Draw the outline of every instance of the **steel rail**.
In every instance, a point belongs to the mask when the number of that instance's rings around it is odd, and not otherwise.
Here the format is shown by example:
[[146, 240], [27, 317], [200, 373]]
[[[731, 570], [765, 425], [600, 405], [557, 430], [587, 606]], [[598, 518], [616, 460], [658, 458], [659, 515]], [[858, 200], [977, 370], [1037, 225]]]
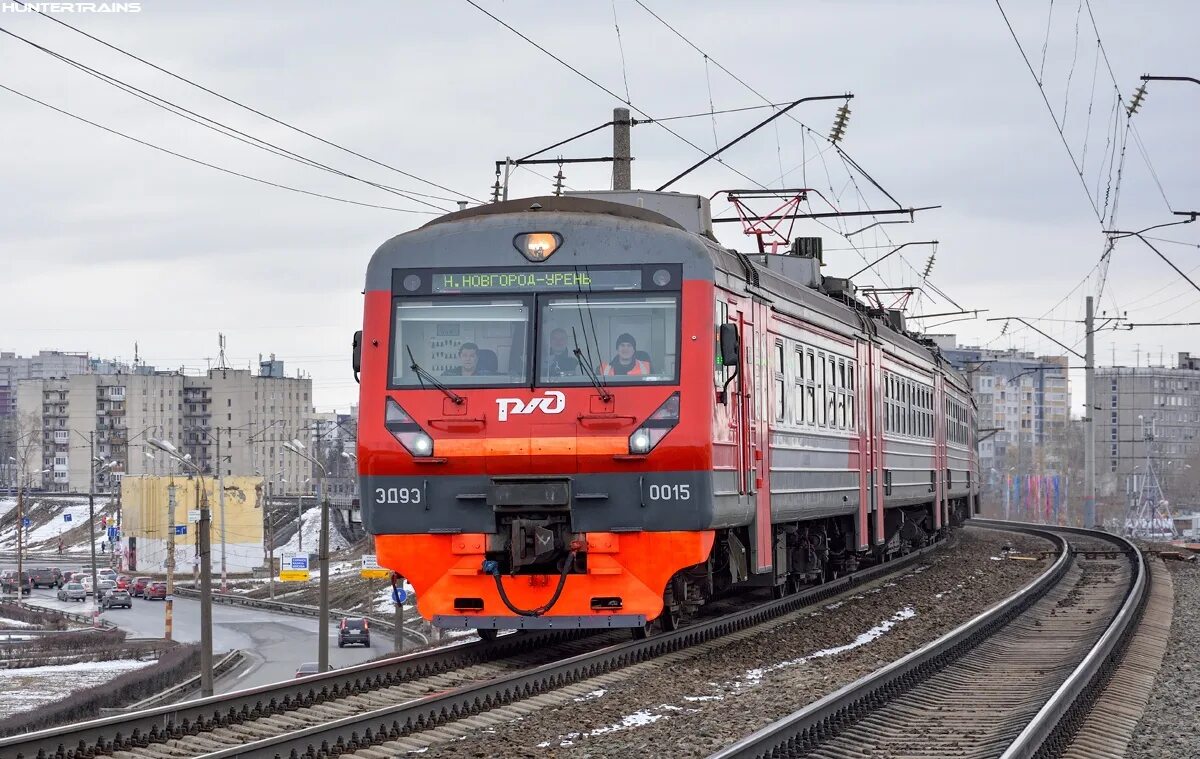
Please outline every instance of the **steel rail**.
[[798, 610], [902, 569], [944, 544], [940, 541], [895, 560], [880, 564], [802, 592], [669, 633], [619, 644], [484, 682], [462, 686], [436, 695], [390, 706], [202, 755], [203, 759], [230, 759], [234, 757], [307, 757], [332, 756], [381, 743], [491, 709], [727, 635]]
[[1144, 563], [1136, 547], [1126, 539], [1101, 531], [990, 520], [974, 519], [972, 525], [1047, 537], [1058, 546], [1059, 558], [1045, 572], [1011, 596], [934, 641], [827, 696], [767, 726], [712, 755], [709, 759], [722, 759], [802, 755], [842, 729], [937, 672], [999, 630], [1043, 597], [1066, 573], [1074, 559], [1061, 532], [1104, 539], [1123, 545], [1123, 551], [1134, 557], [1129, 590], [1122, 607], [1101, 638], [1003, 755], [1007, 758], [1053, 756], [1050, 744], [1065, 745], [1070, 736], [1063, 737], [1064, 717], [1079, 705], [1078, 695], [1087, 689], [1097, 690], [1097, 675], [1111, 664], [1117, 645], [1136, 625], [1136, 612], [1144, 603], [1146, 585]]
[[366, 663], [292, 680], [165, 706], [68, 725], [0, 739], [0, 757], [11, 758], [53, 757], [67, 759], [110, 753], [126, 745], [144, 745], [224, 725], [313, 705], [427, 676], [530, 651], [546, 645], [580, 637], [577, 631], [538, 632], [502, 636], [493, 642], [482, 641], [412, 653], [380, 661]]
[[[1002, 755], [1000, 759], [1025, 759], [1031, 757], [1058, 756], [1069, 744], [1071, 739], [1082, 724], [1082, 719], [1108, 682], [1136, 630], [1149, 596], [1149, 577], [1144, 555], [1130, 539], [1104, 534], [1113, 541], [1125, 543], [1132, 553], [1134, 577], [1131, 588], [1118, 613], [1099, 640]], [[1061, 531], [1095, 536], [1095, 531], [1061, 527]]]

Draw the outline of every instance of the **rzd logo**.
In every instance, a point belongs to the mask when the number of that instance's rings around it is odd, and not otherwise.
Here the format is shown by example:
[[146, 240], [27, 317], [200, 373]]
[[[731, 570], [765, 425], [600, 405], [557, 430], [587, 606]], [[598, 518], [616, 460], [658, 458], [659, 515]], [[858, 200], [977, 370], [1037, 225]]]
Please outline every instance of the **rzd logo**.
[[510, 414], [530, 414], [540, 408], [545, 414], [559, 414], [565, 409], [565, 395], [560, 391], [545, 391], [544, 397], [531, 399], [527, 402], [514, 398], [497, 398], [498, 412], [498, 421], [505, 422]]

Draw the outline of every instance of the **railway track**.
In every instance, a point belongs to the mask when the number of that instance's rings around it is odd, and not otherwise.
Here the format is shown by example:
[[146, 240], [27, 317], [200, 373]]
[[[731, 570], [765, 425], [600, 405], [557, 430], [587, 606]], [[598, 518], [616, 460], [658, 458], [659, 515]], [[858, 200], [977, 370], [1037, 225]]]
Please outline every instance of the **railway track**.
[[[0, 757], [19, 759], [81, 759], [103, 753], [123, 759], [172, 759], [176, 757], [310, 757], [340, 755], [373, 748], [404, 750], [396, 740], [473, 715], [517, 703], [581, 681], [731, 634], [795, 611], [904, 568], [941, 544], [936, 544], [898, 559], [784, 598], [646, 639], [629, 641], [626, 630], [587, 636], [577, 633], [505, 635], [493, 643], [477, 643], [419, 653], [247, 691], [0, 740]], [[613, 644], [616, 635], [626, 642]]]
[[[774, 723], [718, 753], [712, 759], [755, 757], [810, 757], [826, 759], [853, 757], [1055, 757], [1066, 747], [1121, 656], [1149, 593], [1145, 560], [1132, 543], [1121, 538], [1092, 531], [1024, 525], [1017, 530], [1049, 534], [1060, 546], [1060, 556], [1050, 568], [1018, 593], [927, 646]], [[1013, 530], [1013, 525], [979, 520], [979, 525]]]

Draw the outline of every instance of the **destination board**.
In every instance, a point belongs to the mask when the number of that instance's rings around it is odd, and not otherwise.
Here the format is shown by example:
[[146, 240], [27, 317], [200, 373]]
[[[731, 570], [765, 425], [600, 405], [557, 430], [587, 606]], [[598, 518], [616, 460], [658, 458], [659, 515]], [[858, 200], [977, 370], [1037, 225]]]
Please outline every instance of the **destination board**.
[[585, 291], [590, 292], [605, 291], [637, 290], [642, 288], [642, 269], [553, 270], [549, 269], [502, 271], [437, 271], [432, 274], [432, 292], [437, 294], [452, 293], [554, 292]]

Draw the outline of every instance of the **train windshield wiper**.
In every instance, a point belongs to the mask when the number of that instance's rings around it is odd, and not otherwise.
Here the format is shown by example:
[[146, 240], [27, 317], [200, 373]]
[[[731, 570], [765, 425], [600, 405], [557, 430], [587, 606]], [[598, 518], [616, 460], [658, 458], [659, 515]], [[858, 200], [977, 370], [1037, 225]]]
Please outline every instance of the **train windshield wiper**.
[[606, 403], [612, 400], [612, 395], [603, 384], [590, 365], [590, 361], [585, 360], [584, 355], [580, 348], [574, 326], [572, 326], [572, 336], [574, 343], [573, 353], [576, 358], [579, 365], [584, 371], [600, 395], [601, 400]]
[[410, 367], [421, 382], [422, 387], [424, 390], [424, 383], [427, 379], [430, 384], [442, 392], [457, 405], [461, 405], [464, 401], [464, 398], [453, 391], [443, 384], [433, 375], [422, 367], [416, 362], [410, 347], [406, 343], [405, 348], [408, 353], [411, 362]]

